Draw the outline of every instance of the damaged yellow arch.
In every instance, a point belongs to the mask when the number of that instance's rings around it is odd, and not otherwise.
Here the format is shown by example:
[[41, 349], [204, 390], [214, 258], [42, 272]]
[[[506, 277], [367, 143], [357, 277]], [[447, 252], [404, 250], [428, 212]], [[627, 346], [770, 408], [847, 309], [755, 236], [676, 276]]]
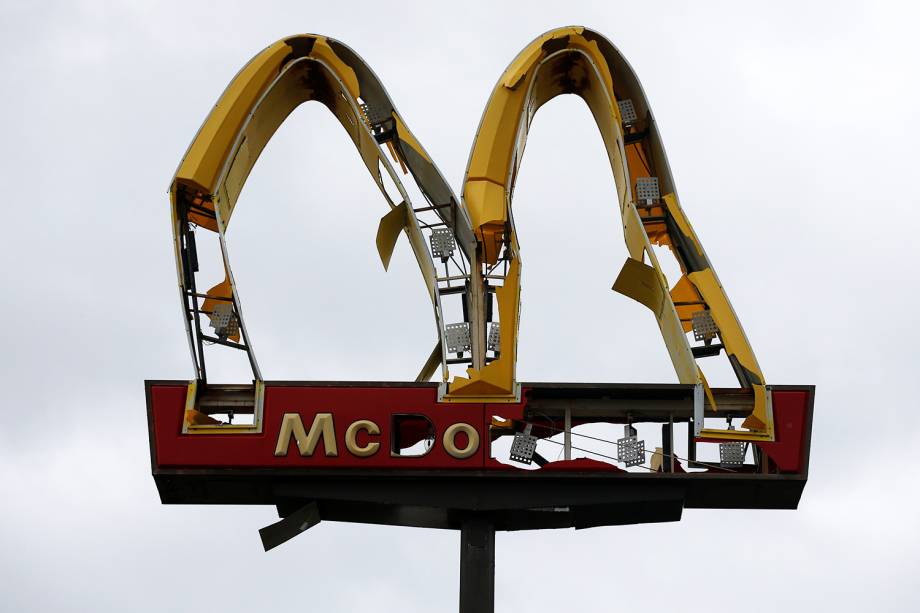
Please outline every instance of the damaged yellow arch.
[[[483, 114], [465, 173], [462, 196], [479, 245], [471, 290], [471, 303], [481, 308], [490, 300], [488, 278], [500, 277], [501, 285], [496, 291], [501, 329], [500, 344], [489, 364], [480, 354], [466, 376], [453, 379], [443, 397], [447, 401], [512, 401], [519, 396], [515, 373], [520, 306], [521, 259], [512, 214], [512, 191], [533, 116], [542, 105], [558, 95], [572, 93], [583, 98], [591, 110], [603, 138], [616, 185], [629, 257], [614, 285], [614, 289], [641, 302], [654, 313], [679, 380], [705, 389], [709, 404], [716, 405], [696, 358], [724, 350], [742, 386], [754, 390], [754, 409], [739, 431], [697, 429], [700, 436], [772, 441], [774, 434], [772, 413], [763, 375], [738, 319], [694, 231], [681, 208], [655, 122], [637, 77], [617, 49], [602, 35], [579, 26], [552, 30], [533, 41], [515, 58], [496, 84]], [[668, 246], [680, 265], [683, 275], [671, 289], [652, 248], [652, 244]], [[685, 334], [695, 330], [696, 319], [707, 345], [692, 348]], [[474, 332], [482, 336], [488, 333], [482, 324]], [[717, 336], [722, 345], [710, 343]]]
[[[203, 344], [212, 343], [244, 350], [251, 363], [258, 397], [262, 377], [242, 317], [238, 293], [229, 264], [225, 233], [242, 189], [259, 155], [285, 118], [301, 103], [311, 100], [325, 104], [346, 130], [390, 208], [380, 223], [376, 244], [386, 268], [398, 236], [405, 231], [426, 283], [438, 330], [438, 341], [416, 380], [427, 381], [441, 364], [441, 398], [448, 402], [516, 402], [521, 398], [515, 372], [520, 308], [521, 255], [511, 212], [513, 188], [531, 121], [538, 108], [559, 94], [574, 93], [585, 99], [602, 135], [616, 185], [629, 257], [613, 287], [653, 311], [680, 382], [697, 385], [701, 417], [704, 391], [716, 406], [696, 359], [725, 352], [742, 387], [753, 389], [754, 408], [742, 431], [700, 430], [702, 419], [694, 421], [700, 436], [772, 441], [773, 425], [769, 391], [743, 330], [694, 231], [681, 208], [655, 122], [636, 76], [612, 43], [590, 29], [571, 27], [549, 31], [526, 47], [503, 73], [485, 109], [468, 163], [460, 202], [394, 107], [383, 86], [365, 62], [343, 43], [319, 35], [300, 35], [281, 40], [262, 51], [237, 74], [203, 124], [179, 166], [170, 188], [176, 261], [189, 346], [196, 370], [196, 382], [207, 383]], [[202, 293], [196, 286], [197, 254], [194, 237], [196, 227], [218, 233], [226, 279]], [[651, 245], [668, 246], [681, 268], [683, 276], [670, 287]], [[412, 176], [426, 201], [413, 206], [394, 167]], [[461, 300], [463, 321], [445, 324], [441, 300]], [[468, 364], [467, 376], [449, 380], [448, 364]], [[399, 195], [386, 192], [381, 171], [391, 176]], [[686, 334], [693, 331], [706, 345], [691, 347]], [[209, 317], [214, 336], [202, 330], [201, 317]], [[493, 294], [497, 303], [498, 321], [494, 323]], [[417, 215], [434, 216], [421, 223]]]
[[[388, 204], [390, 212], [382, 218], [376, 242], [385, 268], [398, 236], [405, 231], [418, 262], [431, 300], [440, 339], [443, 327], [437, 273], [414, 208], [386, 152], [403, 174], [411, 174], [426, 201], [419, 210], [431, 210], [458, 239], [463, 256], [468, 258], [476, 248], [471, 228], [448, 184], [404, 122], [376, 75], [356, 53], [337, 40], [309, 34], [288, 37], [264, 49], [244, 66], [227, 87], [188, 148], [170, 186], [175, 253], [188, 339], [198, 382], [207, 383], [204, 343], [218, 344], [246, 351], [257, 383], [262, 379], [242, 315], [238, 293], [229, 262], [225, 233], [246, 180], [264, 147], [296, 106], [308, 101], [319, 101], [331, 111], [348, 134]], [[218, 233], [226, 279], [204, 292], [196, 288], [197, 252], [194, 237], [196, 227]], [[447, 369], [439, 343], [428, 377], [440, 361], [445, 380]], [[389, 174], [399, 194], [387, 193], [381, 172]], [[200, 318], [206, 315], [215, 331], [212, 336], [202, 329]]]

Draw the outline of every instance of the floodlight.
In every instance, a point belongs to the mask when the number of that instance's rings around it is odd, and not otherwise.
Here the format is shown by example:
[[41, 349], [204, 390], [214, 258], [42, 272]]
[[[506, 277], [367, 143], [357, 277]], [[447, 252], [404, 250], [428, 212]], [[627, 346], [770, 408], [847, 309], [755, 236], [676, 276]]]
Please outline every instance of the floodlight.
[[660, 199], [660, 191], [658, 179], [657, 177], [639, 177], [636, 181], [636, 198], [640, 201], [656, 201]]
[[492, 322], [490, 326], [487, 341], [487, 349], [497, 353], [500, 349], [500, 324], [497, 322]]
[[734, 441], [730, 442], [724, 442], [719, 444], [720, 462], [721, 466], [741, 466], [744, 462], [746, 451], [746, 443], [742, 441]]
[[394, 129], [394, 125], [392, 112], [386, 109], [386, 107], [372, 106], [366, 103], [361, 103], [360, 109], [366, 123], [369, 127], [375, 139], [378, 143], [382, 143], [391, 139]]
[[367, 119], [368, 125], [375, 126], [392, 117], [390, 113], [381, 113], [374, 107], [364, 103], [359, 106]]
[[456, 245], [455, 238], [453, 232], [450, 228], [434, 228], [429, 238], [432, 254], [435, 257], [445, 261], [454, 253]]
[[622, 121], [625, 125], [629, 125], [637, 121], [638, 119], [633, 103], [631, 99], [624, 99], [617, 102], [620, 112]]
[[[731, 441], [727, 442], [723, 442], [719, 444], [720, 462], [721, 466], [739, 466], [743, 464], [745, 459], [747, 444], [743, 441]], [[731, 419], [729, 417], [727, 429], [731, 431], [735, 430], [731, 423]]]
[[215, 334], [222, 339], [234, 336], [239, 332], [239, 322], [234, 312], [232, 303], [226, 302], [221, 302], [215, 306], [209, 315], [211, 327], [215, 330]]
[[537, 437], [531, 435], [532, 424], [527, 424], [523, 432], [515, 432], [510, 452], [510, 459], [519, 462], [529, 465], [532, 461], [536, 449]]
[[446, 332], [446, 343], [448, 353], [455, 353], [460, 354], [471, 349], [471, 342], [469, 322], [462, 322], [460, 323], [448, 324], [445, 326]]
[[627, 467], [639, 465], [643, 464], [645, 460], [644, 440], [638, 440], [637, 435], [637, 430], [628, 423], [624, 428], [624, 437], [617, 440], [617, 460], [625, 463]]
[[719, 332], [718, 328], [713, 319], [709, 310], [701, 310], [692, 314], [692, 328], [695, 341], [705, 341], [707, 344], [715, 338]]

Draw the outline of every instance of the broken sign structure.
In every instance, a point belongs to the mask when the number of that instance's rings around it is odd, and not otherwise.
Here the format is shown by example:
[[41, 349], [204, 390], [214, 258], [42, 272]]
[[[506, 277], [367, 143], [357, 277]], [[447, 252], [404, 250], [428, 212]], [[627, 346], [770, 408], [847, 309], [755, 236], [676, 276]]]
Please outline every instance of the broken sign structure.
[[[452, 190], [369, 66], [348, 46], [325, 36], [303, 35], [282, 39], [259, 53], [234, 78], [194, 138], [169, 189], [180, 296], [194, 373], [192, 381], [147, 381], [153, 473], [164, 503], [268, 504], [276, 506], [283, 520], [262, 531], [267, 549], [324, 519], [462, 529], [464, 546], [490, 554], [495, 530], [595, 526], [678, 520], [683, 508], [795, 508], [806, 480], [814, 388], [807, 386], [768, 386], [741, 324], [680, 202], [650, 105], [630, 65], [606, 38], [586, 28], [570, 27], [550, 31], [526, 46], [496, 83], [476, 134], [459, 198]], [[430, 298], [437, 339], [413, 382], [266, 382], [258, 365], [230, 264], [227, 231], [243, 186], [262, 150], [288, 115], [307, 100], [322, 103], [334, 114], [355, 146], [388, 206], [377, 233], [377, 247], [385, 269], [401, 234], [408, 238]], [[603, 139], [619, 197], [616, 203], [629, 255], [612, 288], [646, 306], [656, 319], [679, 381], [668, 385], [520, 383], [516, 375], [522, 253], [512, 213], [513, 190], [531, 122], [542, 104], [561, 94], [577, 94], [588, 104]], [[252, 383], [222, 386], [208, 380], [205, 350], [241, 351], [252, 369]], [[461, 605], [491, 591], [490, 574], [472, 563], [461, 568]], [[202, 235], [216, 236], [223, 277], [199, 287]], [[710, 388], [700, 362], [720, 357], [728, 360], [739, 382], [736, 388]], [[680, 268], [680, 278], [667, 280], [653, 246], [666, 247]], [[422, 201], [412, 201], [403, 177], [413, 181]], [[626, 427], [623, 438], [599, 423]], [[646, 444], [651, 433], [660, 445]]]

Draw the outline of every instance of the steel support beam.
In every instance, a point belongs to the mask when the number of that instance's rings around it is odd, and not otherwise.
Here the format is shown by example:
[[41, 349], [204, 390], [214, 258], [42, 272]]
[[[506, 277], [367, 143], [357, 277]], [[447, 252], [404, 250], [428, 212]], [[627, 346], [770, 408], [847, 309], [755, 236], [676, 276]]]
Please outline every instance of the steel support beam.
[[475, 516], [464, 519], [461, 528], [461, 545], [459, 609], [460, 613], [494, 613], [495, 536], [495, 526], [491, 520]]

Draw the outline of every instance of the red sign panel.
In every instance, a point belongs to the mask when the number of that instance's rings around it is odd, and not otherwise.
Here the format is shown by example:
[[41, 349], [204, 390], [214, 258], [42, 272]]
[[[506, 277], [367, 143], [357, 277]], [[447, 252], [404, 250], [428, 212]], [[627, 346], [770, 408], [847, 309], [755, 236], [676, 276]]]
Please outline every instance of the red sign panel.
[[[252, 468], [323, 467], [350, 468], [411, 468], [415, 469], [482, 468], [488, 455], [488, 433], [485, 404], [438, 404], [436, 387], [354, 387], [270, 386], [266, 388], [261, 433], [182, 433], [187, 387], [179, 385], [156, 385], [151, 391], [154, 414], [156, 464], [163, 468], [194, 467]], [[520, 414], [520, 410], [503, 405], [502, 413]]]
[[[211, 427], [184, 432], [187, 386], [180, 383], [159, 383], [149, 386], [155, 467], [160, 469], [207, 468], [233, 469], [344, 468], [425, 470], [430, 469], [494, 469], [515, 471], [519, 468], [491, 459], [489, 428], [493, 416], [523, 420], [527, 404], [527, 388], [521, 404], [466, 404], [438, 403], [435, 385], [299, 385], [269, 384], [265, 389], [261, 427], [245, 433], [229, 427]], [[776, 443], [756, 443], [775, 463], [780, 472], [802, 473], [807, 450], [805, 436], [809, 410], [809, 390], [788, 388], [773, 391], [773, 406], [777, 429]], [[615, 465], [586, 459], [545, 463], [542, 470], [620, 471]]]

